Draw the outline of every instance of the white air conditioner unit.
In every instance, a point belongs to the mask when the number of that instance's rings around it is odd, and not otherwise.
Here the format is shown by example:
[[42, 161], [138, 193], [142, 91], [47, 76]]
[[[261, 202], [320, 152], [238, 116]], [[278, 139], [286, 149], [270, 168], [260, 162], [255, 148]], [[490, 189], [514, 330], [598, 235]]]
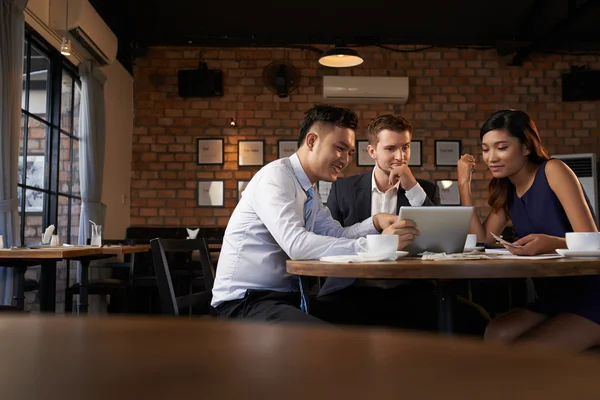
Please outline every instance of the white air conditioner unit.
[[334, 103], [367, 103], [380, 102], [402, 104], [407, 102], [409, 94], [409, 81], [408, 77], [371, 77], [349, 76], [323, 76], [323, 100]]
[[[88, 0], [68, 0], [68, 31], [72, 39], [73, 46], [79, 45], [84, 48], [99, 65], [106, 65], [111, 63], [115, 60], [118, 46], [118, 41], [116, 36], [107, 25], [89, 2]], [[66, 0], [51, 0], [50, 5], [50, 27], [60, 35], [64, 35], [65, 27], [66, 7], [67, 3]]]
[[597, 186], [598, 180], [597, 173], [596, 154], [592, 153], [582, 153], [580, 154], [565, 154], [551, 156], [554, 158], [559, 159], [569, 166], [574, 172], [580, 181], [585, 193], [590, 201], [596, 218], [596, 222], [598, 223], [598, 190]]

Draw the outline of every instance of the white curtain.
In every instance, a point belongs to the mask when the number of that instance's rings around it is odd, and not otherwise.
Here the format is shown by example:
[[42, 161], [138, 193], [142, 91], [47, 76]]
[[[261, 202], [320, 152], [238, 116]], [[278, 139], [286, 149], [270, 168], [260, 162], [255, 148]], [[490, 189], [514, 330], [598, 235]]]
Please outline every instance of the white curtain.
[[[107, 77], [92, 62], [86, 61], [79, 65], [79, 70], [82, 86], [79, 128], [80, 135], [79, 158], [81, 198], [82, 200], [78, 244], [85, 244], [91, 236], [91, 220], [104, 228], [106, 205], [101, 203], [104, 163], [106, 129], [104, 91], [104, 84]], [[89, 312], [99, 313], [105, 310], [104, 302], [89, 298]], [[99, 279], [103, 273], [101, 269], [89, 268], [88, 279]], [[81, 271], [79, 267], [78, 281], [80, 281]]]
[[[17, 199], [18, 177], [19, 134], [20, 130], [22, 89], [24, 33], [24, 9], [28, 0], [0, 0], [0, 234], [3, 238], [5, 246], [20, 245], [18, 203]], [[0, 301], [6, 305], [11, 305], [12, 289], [12, 269], [6, 268], [0, 268]]]
[[106, 76], [92, 62], [86, 61], [79, 66], [82, 88], [79, 127], [80, 137], [79, 155], [80, 171], [80, 184], [82, 200], [78, 244], [86, 244], [87, 239], [91, 237], [90, 219], [99, 225], [104, 225], [106, 206], [101, 202], [105, 149], [105, 127], [106, 123], [105, 118], [104, 87]]

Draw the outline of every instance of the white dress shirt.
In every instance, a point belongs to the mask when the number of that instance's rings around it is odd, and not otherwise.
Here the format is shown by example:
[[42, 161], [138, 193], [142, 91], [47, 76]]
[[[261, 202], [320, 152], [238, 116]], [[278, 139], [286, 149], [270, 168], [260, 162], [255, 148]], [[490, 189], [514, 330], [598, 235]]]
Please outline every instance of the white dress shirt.
[[[217, 268], [211, 305], [215, 307], [223, 302], [244, 298], [247, 289], [271, 290], [285, 292], [297, 290], [299, 280], [286, 272], [286, 260], [318, 259], [323, 256], [338, 255], [350, 255], [366, 250], [366, 235], [378, 233], [371, 218], [350, 227], [344, 228], [332, 218], [329, 209], [321, 203], [318, 191], [310, 182], [296, 154], [274, 161], [261, 169], [250, 181], [232, 215], [226, 228]], [[314, 191], [311, 213], [305, 227], [304, 205], [307, 199], [307, 190], [312, 187]]]
[[[373, 216], [379, 213], [384, 213], [397, 214], [397, 197], [400, 180], [391, 188], [384, 192], [381, 191], [378, 187], [375, 180], [375, 169], [373, 169], [372, 176], [372, 187], [371, 210], [371, 215]], [[405, 194], [411, 206], [422, 206], [426, 198], [426, 194], [418, 182], [409, 190], [405, 192]]]

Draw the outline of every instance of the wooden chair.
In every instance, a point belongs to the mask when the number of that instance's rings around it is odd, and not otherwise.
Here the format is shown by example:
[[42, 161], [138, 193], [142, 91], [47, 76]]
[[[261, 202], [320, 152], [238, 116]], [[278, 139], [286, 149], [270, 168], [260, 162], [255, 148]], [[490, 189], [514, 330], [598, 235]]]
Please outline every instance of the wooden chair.
[[[162, 313], [169, 315], [180, 315], [181, 309], [190, 309], [195, 306], [201, 306], [210, 311], [209, 303], [212, 298], [212, 291], [214, 280], [214, 270], [210, 261], [210, 257], [205, 239], [162, 239], [158, 238], [150, 241], [153, 261], [157, 282]], [[187, 295], [176, 296], [171, 272], [176, 269], [180, 271], [187, 270], [189, 277], [189, 291]], [[194, 276], [200, 271], [203, 282], [204, 290], [196, 293], [192, 293]], [[200, 265], [192, 258], [195, 251], [199, 252]]]

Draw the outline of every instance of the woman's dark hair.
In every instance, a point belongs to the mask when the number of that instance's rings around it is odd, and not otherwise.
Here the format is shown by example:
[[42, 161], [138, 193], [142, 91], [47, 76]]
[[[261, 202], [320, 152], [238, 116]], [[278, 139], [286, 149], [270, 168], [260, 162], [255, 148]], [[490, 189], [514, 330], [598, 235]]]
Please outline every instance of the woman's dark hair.
[[[525, 145], [529, 151], [527, 158], [531, 162], [538, 165], [549, 159], [547, 152], [541, 142], [540, 135], [534, 122], [526, 112], [508, 109], [498, 111], [489, 117], [482, 127], [480, 133], [480, 139], [482, 140], [485, 134], [493, 130], [505, 130], [512, 136], [517, 138], [519, 142]], [[505, 178], [493, 178], [489, 185], [488, 203], [494, 211], [502, 209], [508, 214], [508, 197], [512, 190], [512, 184], [506, 176]]]
[[314, 106], [306, 112], [301, 125], [300, 134], [298, 141], [298, 147], [302, 146], [308, 133], [315, 124], [320, 124], [320, 125], [332, 128], [336, 127], [345, 128], [356, 130], [358, 122], [358, 117], [354, 112], [348, 109], [322, 104]]

